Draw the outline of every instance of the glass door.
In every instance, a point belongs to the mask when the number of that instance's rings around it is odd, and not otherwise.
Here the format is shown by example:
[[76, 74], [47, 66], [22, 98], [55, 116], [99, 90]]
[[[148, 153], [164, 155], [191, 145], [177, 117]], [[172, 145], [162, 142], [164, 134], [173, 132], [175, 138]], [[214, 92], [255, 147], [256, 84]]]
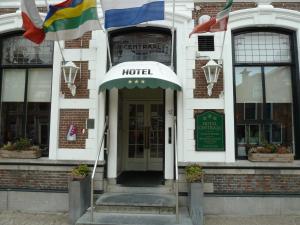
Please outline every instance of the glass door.
[[156, 170], [163, 171], [164, 138], [163, 104], [159, 102], [149, 102], [131, 101], [125, 104], [125, 108], [124, 132], [123, 139], [124, 147], [123, 162], [125, 166], [125, 170], [137, 171]]

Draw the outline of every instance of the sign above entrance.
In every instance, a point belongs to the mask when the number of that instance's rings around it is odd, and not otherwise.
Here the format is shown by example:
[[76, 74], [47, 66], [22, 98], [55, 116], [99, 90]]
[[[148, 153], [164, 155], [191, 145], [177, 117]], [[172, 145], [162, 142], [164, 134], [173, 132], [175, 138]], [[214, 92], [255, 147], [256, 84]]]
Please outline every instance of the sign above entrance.
[[166, 89], [181, 90], [181, 84], [176, 74], [167, 66], [158, 62], [150, 61], [138, 61], [134, 62], [126, 62], [118, 64], [110, 69], [105, 76], [99, 87], [99, 92], [108, 89], [117, 88], [119, 89], [126, 88], [130, 89], [135, 88], [159, 88]]
[[204, 112], [196, 115], [196, 119], [195, 117], [196, 123], [195, 129], [196, 143], [196, 151], [224, 151], [225, 149], [224, 123], [224, 114], [212, 111], [206, 111]]

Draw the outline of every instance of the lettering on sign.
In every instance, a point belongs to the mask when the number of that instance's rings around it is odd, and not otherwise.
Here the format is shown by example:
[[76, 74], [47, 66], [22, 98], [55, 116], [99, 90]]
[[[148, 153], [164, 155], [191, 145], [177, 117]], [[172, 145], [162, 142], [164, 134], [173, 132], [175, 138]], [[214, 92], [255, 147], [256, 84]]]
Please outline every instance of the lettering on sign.
[[151, 69], [123, 69], [122, 74], [123, 75], [153, 75], [151, 71]]
[[195, 131], [196, 145], [196, 151], [225, 151], [225, 147], [224, 124], [224, 114], [219, 113], [212, 111], [206, 111], [204, 112], [196, 115], [195, 119], [196, 121]]

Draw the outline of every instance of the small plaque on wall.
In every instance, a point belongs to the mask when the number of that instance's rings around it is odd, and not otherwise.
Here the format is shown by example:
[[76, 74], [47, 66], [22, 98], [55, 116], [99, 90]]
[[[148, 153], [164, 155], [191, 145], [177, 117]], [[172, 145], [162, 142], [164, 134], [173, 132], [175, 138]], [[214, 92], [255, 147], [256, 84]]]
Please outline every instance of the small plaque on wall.
[[225, 146], [224, 123], [224, 114], [212, 111], [206, 111], [204, 112], [196, 115], [195, 118], [195, 123], [196, 121], [195, 128], [196, 150], [197, 151], [225, 151]]

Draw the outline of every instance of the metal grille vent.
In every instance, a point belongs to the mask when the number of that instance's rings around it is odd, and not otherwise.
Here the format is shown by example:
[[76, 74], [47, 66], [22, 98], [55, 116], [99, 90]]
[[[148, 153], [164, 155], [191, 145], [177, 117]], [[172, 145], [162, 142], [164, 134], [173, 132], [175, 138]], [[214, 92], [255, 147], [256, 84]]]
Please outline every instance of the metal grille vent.
[[198, 36], [198, 51], [214, 51], [214, 36]]

